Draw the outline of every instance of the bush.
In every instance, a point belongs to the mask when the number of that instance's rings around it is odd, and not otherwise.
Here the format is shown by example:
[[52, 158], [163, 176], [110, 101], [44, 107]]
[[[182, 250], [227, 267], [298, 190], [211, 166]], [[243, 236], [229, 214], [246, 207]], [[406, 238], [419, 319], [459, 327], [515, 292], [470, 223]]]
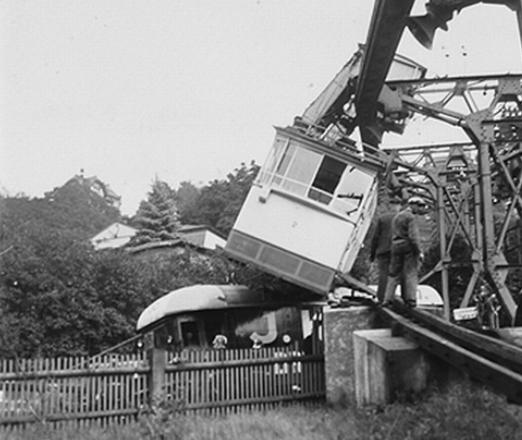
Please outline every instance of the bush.
[[168, 405], [163, 405], [160, 411], [143, 415], [138, 426], [126, 426], [103, 429], [95, 428], [78, 432], [59, 433], [48, 430], [30, 430], [26, 433], [6, 438], [13, 440], [51, 440], [74, 438], [79, 440], [140, 439], [233, 440], [271, 440], [277, 438], [288, 440], [332, 440], [336, 439], [351, 440], [422, 440], [448, 439], [471, 440], [491, 439], [514, 440], [522, 437], [522, 408], [507, 406], [505, 399], [483, 388], [467, 383], [458, 383], [450, 386], [444, 391], [431, 390], [424, 398], [409, 403], [397, 402], [384, 408], [372, 407], [361, 409], [349, 407], [330, 407], [323, 405], [308, 408], [298, 407], [288, 407], [262, 412], [250, 412], [247, 417], [240, 413], [224, 417], [205, 417], [181, 415], [175, 412], [177, 406], [170, 410]]

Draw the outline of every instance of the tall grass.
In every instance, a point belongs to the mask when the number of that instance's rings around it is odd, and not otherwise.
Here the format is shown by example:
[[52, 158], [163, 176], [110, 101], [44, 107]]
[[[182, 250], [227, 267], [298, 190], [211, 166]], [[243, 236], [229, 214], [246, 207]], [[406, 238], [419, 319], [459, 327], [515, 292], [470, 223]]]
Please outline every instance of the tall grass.
[[120, 440], [164, 439], [180, 440], [270, 440], [277, 439], [300, 440], [396, 440], [421, 439], [425, 440], [446, 439], [468, 440], [487, 439], [511, 440], [522, 439], [522, 408], [507, 404], [503, 398], [483, 388], [460, 382], [441, 392], [432, 390], [419, 400], [407, 402], [397, 402], [383, 408], [373, 407], [361, 409], [350, 407], [331, 407], [324, 405], [313, 408], [291, 407], [256, 413], [236, 414], [224, 417], [184, 417], [169, 413], [161, 413], [141, 419], [136, 425], [79, 431], [52, 431], [39, 426], [22, 433], [8, 436], [8, 440]]

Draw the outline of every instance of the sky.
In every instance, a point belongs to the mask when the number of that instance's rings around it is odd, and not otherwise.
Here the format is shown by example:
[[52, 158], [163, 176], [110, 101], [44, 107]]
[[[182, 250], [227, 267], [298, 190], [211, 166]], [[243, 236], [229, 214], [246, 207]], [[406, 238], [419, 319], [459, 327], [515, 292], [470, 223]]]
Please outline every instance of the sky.
[[[174, 189], [184, 180], [199, 185], [221, 178], [245, 161], [262, 164], [274, 138], [274, 126], [289, 126], [295, 116], [302, 113], [365, 40], [374, 3], [369, 0], [1, 0], [0, 9], [0, 194], [39, 197], [83, 170], [86, 176], [96, 175], [122, 197], [122, 213], [133, 214], [156, 178], [167, 181]], [[515, 13], [504, 6], [481, 4], [465, 9], [449, 23], [448, 32], [438, 31], [432, 51], [426, 50], [405, 30], [398, 52], [428, 67], [428, 76], [522, 72], [522, 53]], [[403, 136], [392, 135], [385, 138], [385, 145], [407, 145], [466, 140], [463, 133], [423, 120], [410, 125]], [[424, 0], [415, 0], [414, 14], [424, 14]]]

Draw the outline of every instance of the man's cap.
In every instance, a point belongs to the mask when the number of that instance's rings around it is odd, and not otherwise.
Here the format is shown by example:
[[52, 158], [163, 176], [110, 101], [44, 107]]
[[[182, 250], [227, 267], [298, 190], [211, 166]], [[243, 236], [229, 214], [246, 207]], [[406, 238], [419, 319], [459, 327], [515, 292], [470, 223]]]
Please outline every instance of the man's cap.
[[424, 205], [426, 204], [423, 198], [422, 198], [418, 196], [413, 196], [408, 199], [408, 204]]

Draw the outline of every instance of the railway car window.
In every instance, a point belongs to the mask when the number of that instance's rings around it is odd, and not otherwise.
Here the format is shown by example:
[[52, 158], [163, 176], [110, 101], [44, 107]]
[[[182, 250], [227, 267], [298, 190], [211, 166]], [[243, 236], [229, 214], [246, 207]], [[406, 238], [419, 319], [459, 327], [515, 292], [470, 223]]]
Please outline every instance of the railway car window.
[[282, 187], [298, 195], [305, 196], [309, 186], [317, 169], [321, 160], [321, 155], [312, 151], [299, 148], [300, 149], [296, 149], [294, 160], [290, 164], [286, 178]]
[[305, 197], [328, 206], [333, 210], [344, 215], [350, 216], [357, 211], [364, 196], [372, 184], [373, 177], [351, 165], [318, 152], [307, 149], [294, 141], [286, 142], [284, 138], [280, 138], [274, 145], [273, 150], [264, 169], [265, 174], [261, 179], [298, 196]]
[[346, 164], [327, 156], [325, 156], [315, 177], [308, 195], [312, 199], [328, 205], [332, 199], [332, 196], [337, 186], [346, 167]]
[[219, 314], [213, 313], [208, 313], [203, 315], [204, 323], [205, 335], [208, 345], [211, 346], [214, 339], [216, 335], [225, 333], [224, 332], [223, 318]]
[[262, 184], [269, 183], [276, 170], [276, 168], [280, 161], [283, 153], [288, 142], [288, 139], [284, 138], [277, 137], [266, 161], [262, 169], [259, 174], [258, 183]]
[[164, 325], [159, 328], [155, 330], [154, 331], [154, 346], [157, 347], [165, 348], [167, 347], [169, 342], [168, 336], [168, 331], [167, 327]]
[[275, 173], [274, 179], [274, 183], [279, 184], [282, 182], [283, 177], [286, 173], [288, 169], [290, 163], [294, 156], [296, 149], [294, 145], [288, 145], [280, 163], [279, 164]]
[[353, 211], [358, 209], [364, 195], [372, 185], [373, 179], [370, 175], [352, 166], [345, 170], [337, 189], [335, 197], [331, 205], [334, 210], [348, 215]]
[[197, 323], [194, 321], [185, 321], [180, 324], [181, 328], [181, 334], [183, 342], [183, 347], [199, 346], [200, 344]]

